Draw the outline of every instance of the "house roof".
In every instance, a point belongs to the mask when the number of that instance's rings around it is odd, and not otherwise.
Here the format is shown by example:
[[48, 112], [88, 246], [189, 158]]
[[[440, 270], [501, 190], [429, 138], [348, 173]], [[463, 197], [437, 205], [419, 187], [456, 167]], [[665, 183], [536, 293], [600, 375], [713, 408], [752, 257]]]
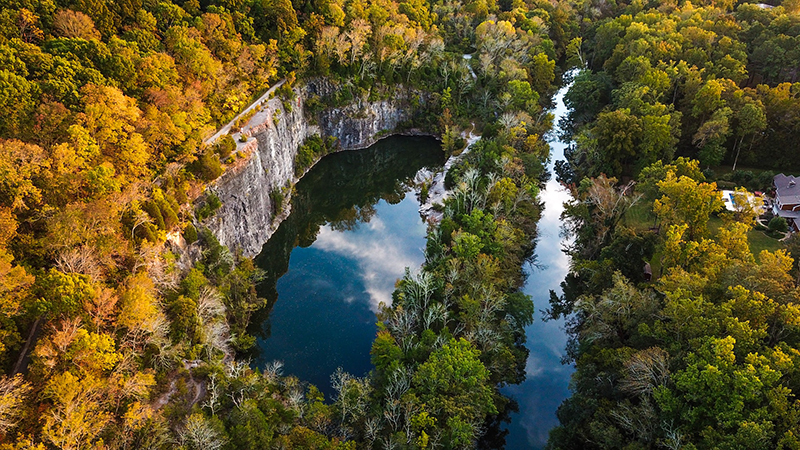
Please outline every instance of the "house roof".
[[776, 195], [782, 204], [787, 205], [793, 205], [800, 204], [800, 180], [791, 175], [788, 176], [781, 173], [774, 177], [773, 182], [776, 189]]
[[777, 215], [784, 218], [788, 219], [792, 219], [796, 221], [800, 218], [800, 211], [776, 210], [778, 211], [773, 211]]

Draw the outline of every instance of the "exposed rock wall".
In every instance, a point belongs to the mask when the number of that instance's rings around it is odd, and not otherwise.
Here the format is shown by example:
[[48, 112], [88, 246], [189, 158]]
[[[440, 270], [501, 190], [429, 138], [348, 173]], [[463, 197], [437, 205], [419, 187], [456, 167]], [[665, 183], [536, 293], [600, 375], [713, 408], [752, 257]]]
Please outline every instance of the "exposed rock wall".
[[326, 110], [317, 115], [317, 124], [310, 123], [304, 114], [305, 98], [310, 95], [326, 93], [335, 88], [322, 80], [299, 89], [290, 111], [286, 111], [278, 98], [269, 100], [244, 128], [241, 133], [250, 137], [246, 143], [240, 143], [237, 152], [248, 155], [247, 160], [230, 169], [208, 188], [222, 200], [222, 207], [204, 223], [224, 245], [235, 251], [240, 250], [246, 256], [254, 257], [288, 214], [289, 204], [288, 197], [284, 202], [284, 210], [279, 216], [273, 217], [274, 206], [269, 194], [274, 190], [296, 183], [298, 179], [294, 173], [294, 161], [299, 146], [312, 134], [337, 137], [341, 151], [368, 147], [381, 137], [399, 132], [398, 125], [410, 118], [412, 112], [406, 97], [372, 102], [358, 102], [345, 107]]

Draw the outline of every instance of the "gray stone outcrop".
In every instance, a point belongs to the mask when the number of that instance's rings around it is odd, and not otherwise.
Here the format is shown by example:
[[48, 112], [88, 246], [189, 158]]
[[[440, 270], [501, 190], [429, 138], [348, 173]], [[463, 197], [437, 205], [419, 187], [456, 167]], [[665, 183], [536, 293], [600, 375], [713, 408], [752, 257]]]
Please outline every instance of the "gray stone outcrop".
[[274, 215], [275, 206], [270, 196], [271, 191], [293, 185], [299, 180], [294, 171], [294, 161], [299, 146], [312, 134], [337, 137], [340, 151], [366, 148], [382, 137], [403, 132], [397, 127], [411, 116], [408, 98], [374, 101], [357, 101], [345, 107], [327, 109], [317, 114], [313, 124], [305, 113], [305, 100], [311, 95], [327, 94], [337, 87], [323, 80], [309, 83], [302, 88], [296, 89], [297, 97], [292, 103], [290, 112], [285, 109], [280, 99], [274, 98], [262, 104], [260, 110], [240, 132], [248, 138], [247, 142], [239, 144], [237, 152], [245, 158], [230, 168], [208, 188], [222, 200], [221, 208], [202, 224], [210, 229], [222, 244], [249, 257], [255, 256], [289, 212], [288, 194], [281, 215]]

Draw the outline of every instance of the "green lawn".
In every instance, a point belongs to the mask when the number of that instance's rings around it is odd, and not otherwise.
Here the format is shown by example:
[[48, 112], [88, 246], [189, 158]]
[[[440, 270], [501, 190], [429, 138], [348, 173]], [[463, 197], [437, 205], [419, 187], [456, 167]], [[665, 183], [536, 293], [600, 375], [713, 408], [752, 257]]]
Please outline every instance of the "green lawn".
[[758, 256], [762, 250], [768, 250], [773, 252], [780, 249], [784, 248], [783, 243], [774, 238], [767, 236], [763, 231], [751, 230], [748, 234], [748, 240], [751, 252], [756, 256]]
[[646, 231], [655, 225], [656, 221], [655, 222], [656, 217], [652, 210], [652, 202], [646, 202], [641, 200], [628, 210], [622, 221], [623, 225], [628, 227], [637, 231]]

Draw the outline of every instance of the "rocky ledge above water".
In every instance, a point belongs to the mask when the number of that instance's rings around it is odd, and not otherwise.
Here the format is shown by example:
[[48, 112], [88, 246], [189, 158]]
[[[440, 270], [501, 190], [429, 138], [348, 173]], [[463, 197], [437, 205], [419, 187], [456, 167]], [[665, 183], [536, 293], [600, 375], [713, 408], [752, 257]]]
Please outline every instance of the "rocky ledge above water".
[[298, 149], [310, 135], [335, 136], [338, 141], [338, 151], [366, 148], [381, 138], [393, 134], [422, 134], [414, 131], [398, 128], [417, 113], [409, 101], [414, 93], [408, 93], [385, 100], [374, 101], [360, 100], [343, 107], [324, 109], [311, 119], [306, 113], [305, 101], [313, 95], [326, 95], [338, 87], [325, 80], [315, 80], [296, 90], [296, 98], [291, 101], [291, 109], [287, 110], [280, 98], [270, 99], [262, 105], [260, 110], [242, 129], [241, 134], [248, 138], [246, 142], [239, 143], [237, 152], [246, 158], [227, 171], [208, 188], [220, 198], [222, 205], [215, 215], [206, 220], [203, 225], [208, 227], [222, 244], [249, 257], [255, 257], [289, 212], [288, 196], [284, 200], [281, 213], [276, 215], [277, 208], [269, 193], [292, 185], [299, 180], [294, 171], [294, 162]]

